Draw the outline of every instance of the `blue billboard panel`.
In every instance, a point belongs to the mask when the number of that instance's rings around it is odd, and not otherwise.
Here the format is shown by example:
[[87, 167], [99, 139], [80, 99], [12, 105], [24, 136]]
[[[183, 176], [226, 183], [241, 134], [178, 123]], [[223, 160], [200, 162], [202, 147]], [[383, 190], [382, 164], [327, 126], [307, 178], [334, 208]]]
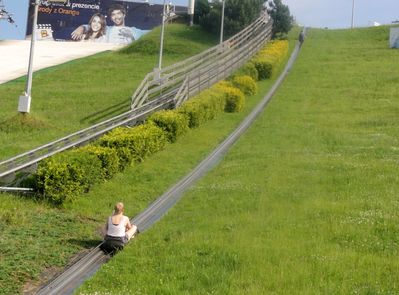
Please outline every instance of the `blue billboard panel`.
[[[111, 0], [89, 0], [83, 1], [71, 0], [66, 5], [60, 4], [52, 4], [45, 0], [41, 0], [39, 8], [38, 25], [36, 33], [38, 40], [75, 41], [106, 43], [128, 44], [137, 39], [156, 26], [161, 25], [163, 5], [151, 5], [147, 2], [142, 1], [138, 2]], [[32, 33], [33, 6], [31, 6], [28, 21], [27, 35]]]

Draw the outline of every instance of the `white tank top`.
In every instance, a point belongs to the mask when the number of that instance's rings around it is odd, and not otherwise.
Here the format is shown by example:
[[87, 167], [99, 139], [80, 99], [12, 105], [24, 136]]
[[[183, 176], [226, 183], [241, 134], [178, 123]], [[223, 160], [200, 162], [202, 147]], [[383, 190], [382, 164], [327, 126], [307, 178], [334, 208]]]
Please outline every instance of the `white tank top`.
[[108, 236], [117, 237], [123, 237], [127, 234], [125, 232], [126, 226], [126, 216], [122, 216], [118, 225], [114, 225], [112, 222], [112, 216], [110, 216], [108, 220], [108, 227], [107, 234]]

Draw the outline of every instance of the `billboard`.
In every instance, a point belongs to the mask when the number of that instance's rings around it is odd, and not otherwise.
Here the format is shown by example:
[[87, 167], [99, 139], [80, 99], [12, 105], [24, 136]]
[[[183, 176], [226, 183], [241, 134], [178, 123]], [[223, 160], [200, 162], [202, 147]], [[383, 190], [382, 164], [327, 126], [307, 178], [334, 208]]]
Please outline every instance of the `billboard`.
[[[163, 5], [151, 4], [147, 1], [134, 2], [130, 1], [108, 0], [70, 0], [66, 5], [62, 4], [50, 3], [52, 1], [40, 0], [37, 31], [37, 40], [73, 41], [107, 43], [128, 44], [139, 38], [153, 28], [161, 24], [162, 18]], [[33, 4], [29, 10], [27, 35], [32, 34], [32, 23], [34, 7]]]

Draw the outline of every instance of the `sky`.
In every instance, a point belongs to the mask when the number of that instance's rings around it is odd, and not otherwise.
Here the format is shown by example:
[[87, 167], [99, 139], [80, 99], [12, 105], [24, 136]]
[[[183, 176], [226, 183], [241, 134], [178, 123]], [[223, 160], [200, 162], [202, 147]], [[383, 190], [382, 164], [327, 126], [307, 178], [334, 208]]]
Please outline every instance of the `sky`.
[[[291, 13], [299, 24], [307, 26], [323, 28], [347, 28], [351, 26], [352, 16], [352, 8], [353, 0], [283, 0], [284, 4], [288, 5]], [[399, 20], [399, 0], [355, 0], [355, 12], [354, 23], [356, 27], [372, 26], [374, 22], [382, 24], [390, 24], [392, 21]]]
[[13, 19], [15, 20], [15, 24], [11, 24], [4, 20], [0, 20], [0, 40], [5, 39], [24, 39], [25, 37], [26, 26], [28, 10], [28, 6], [29, 0], [0, 0], [0, 3], [4, 4], [6, 10], [11, 14]]
[[[355, 27], [371, 26], [376, 22], [382, 24], [389, 24], [395, 20], [399, 20], [399, 0], [282, 0], [284, 4], [288, 5], [291, 13], [299, 24], [312, 27], [329, 28], [347, 28], [351, 26], [352, 14], [352, 3], [355, 1]], [[4, 20], [0, 20], [0, 39], [24, 39], [27, 15], [27, 7], [29, 0], [1, 0], [5, 6], [9, 13], [13, 13], [13, 18], [15, 19], [17, 26], [10, 24]], [[172, 4], [187, 6], [188, 0], [172, 0]], [[163, 3], [163, 0], [150, 0], [150, 2], [159, 4]], [[85, 0], [80, 0], [83, 4]]]

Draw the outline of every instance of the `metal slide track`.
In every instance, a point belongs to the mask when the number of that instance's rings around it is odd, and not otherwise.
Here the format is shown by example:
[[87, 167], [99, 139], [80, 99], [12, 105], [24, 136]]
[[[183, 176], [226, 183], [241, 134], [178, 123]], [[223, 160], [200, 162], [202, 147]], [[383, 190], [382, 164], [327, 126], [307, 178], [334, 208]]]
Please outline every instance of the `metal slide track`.
[[[162, 217], [174, 204], [178, 202], [184, 192], [195, 182], [203, 176], [217, 164], [232, 146], [262, 112], [265, 108], [272, 97], [287, 75], [296, 59], [300, 49], [300, 45], [298, 42], [285, 68], [269, 92], [256, 107], [235, 130], [192, 171], [150, 205], [149, 207], [131, 220], [139, 228], [140, 232], [144, 232]], [[99, 245], [51, 282], [36, 293], [40, 295], [72, 294], [74, 290], [95, 273], [101, 265], [109, 260], [109, 256], [105, 255], [99, 248]]]
[[185, 80], [187, 81], [187, 93], [186, 97], [190, 97], [211, 86], [218, 81], [223, 79], [244, 63], [256, 53], [271, 36], [271, 21], [267, 21], [266, 15], [262, 14], [255, 22], [225, 42], [206, 51], [181, 62], [162, 69], [160, 80], [154, 79], [154, 73], [148, 74], [136, 91], [133, 97], [135, 104], [132, 110], [105, 121], [99, 123], [37, 148], [4, 161], [0, 162], [0, 180], [14, 177], [15, 173], [35, 165], [40, 161], [55, 154], [71, 148], [86, 144], [113, 129], [125, 125], [134, 125], [138, 122], [144, 121], [145, 117], [158, 110], [174, 106], [175, 97]]
[[82, 145], [96, 138], [117, 127], [129, 124], [133, 124], [138, 121], [142, 121], [151, 113], [168, 107], [173, 104], [173, 93], [171, 98], [163, 96], [157, 99], [147, 103], [139, 108], [129, 111], [105, 121], [67, 136], [56, 141], [50, 143], [8, 160], [0, 163], [0, 178], [4, 177], [22, 169], [30, 166], [46, 158], [70, 148]]

